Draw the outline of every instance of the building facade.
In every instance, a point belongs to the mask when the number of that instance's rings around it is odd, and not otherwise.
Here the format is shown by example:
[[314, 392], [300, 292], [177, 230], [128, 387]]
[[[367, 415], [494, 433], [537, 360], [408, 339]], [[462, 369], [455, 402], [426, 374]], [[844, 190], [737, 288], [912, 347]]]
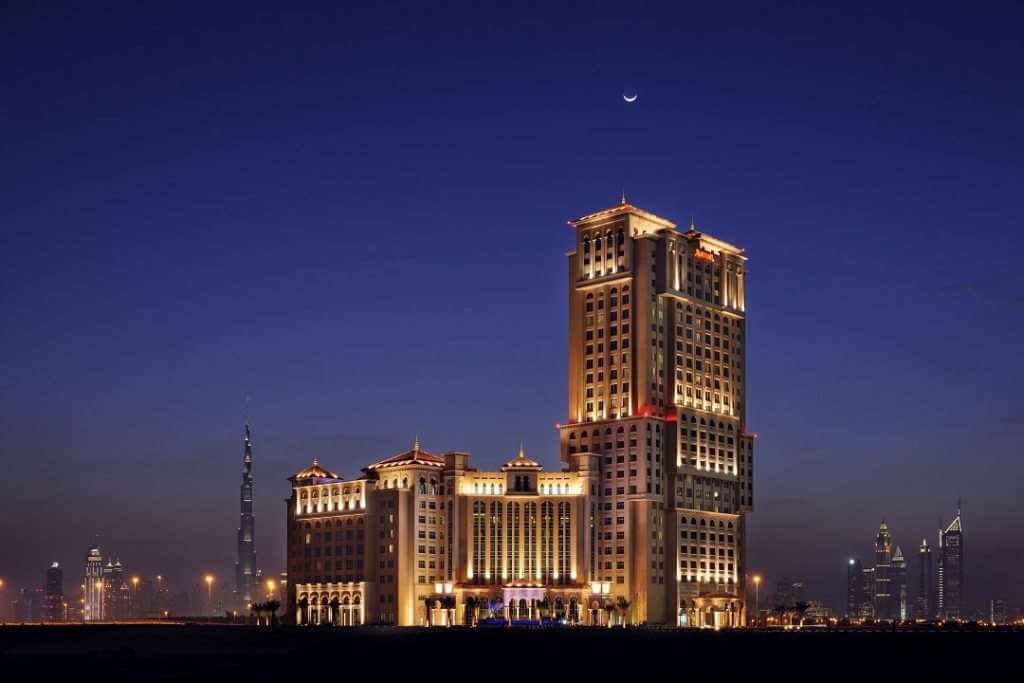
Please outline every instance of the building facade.
[[256, 567], [255, 538], [255, 524], [253, 506], [254, 487], [252, 474], [253, 460], [252, 440], [248, 423], [244, 432], [242, 480], [240, 488], [240, 523], [237, 532], [237, 559], [235, 567], [235, 597], [236, 607], [247, 610], [254, 600]]
[[405, 625], [493, 618], [512, 622], [554, 618], [583, 623], [651, 623], [696, 626], [737, 626], [746, 623], [745, 584], [746, 514], [753, 509], [753, 436], [746, 427], [745, 258], [739, 248], [695, 229], [677, 230], [675, 224], [623, 201], [617, 206], [571, 221], [576, 245], [569, 255], [569, 419], [559, 426], [561, 471], [548, 472], [521, 451], [497, 471], [476, 471], [465, 453], [430, 454], [419, 447], [369, 465], [358, 478], [344, 479], [315, 463], [292, 477], [292, 495], [288, 502], [288, 606], [297, 621], [376, 622]]
[[939, 531], [939, 556], [937, 598], [937, 609], [939, 618], [946, 620], [960, 620], [963, 616], [963, 527], [961, 513], [958, 505], [957, 515], [945, 529]]

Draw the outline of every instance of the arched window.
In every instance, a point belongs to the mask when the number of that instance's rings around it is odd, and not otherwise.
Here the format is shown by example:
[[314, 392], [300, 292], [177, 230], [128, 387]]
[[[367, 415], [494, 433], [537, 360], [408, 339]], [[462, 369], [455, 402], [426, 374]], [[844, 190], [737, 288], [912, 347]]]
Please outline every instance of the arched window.
[[419, 480], [419, 484], [418, 491], [421, 494], [427, 494], [426, 479], [421, 477]]

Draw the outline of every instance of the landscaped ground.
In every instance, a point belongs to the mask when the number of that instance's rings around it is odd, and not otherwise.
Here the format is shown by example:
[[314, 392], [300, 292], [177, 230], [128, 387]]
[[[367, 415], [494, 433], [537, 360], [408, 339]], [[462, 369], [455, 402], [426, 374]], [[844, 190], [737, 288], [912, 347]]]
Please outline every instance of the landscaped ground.
[[356, 629], [191, 625], [80, 625], [72, 626], [0, 626], [0, 681], [49, 680], [66, 677], [122, 683], [150, 680], [186, 680], [214, 674], [223, 680], [276, 680], [289, 683], [331, 683], [349, 680], [389, 681], [399, 673], [408, 680], [474, 681], [514, 677], [531, 682], [588, 680], [608, 681], [610, 675], [636, 683], [638, 678], [655, 675], [671, 681], [792, 680], [822, 680], [863, 671], [873, 678], [908, 683], [930, 676], [933, 681], [946, 680], [957, 671], [966, 680], [978, 680], [989, 671], [1006, 680], [1020, 680], [1020, 655], [1024, 653], [1024, 630], [991, 629], [942, 632], [830, 631], [775, 632], [565, 628], [555, 629], [481, 628], [419, 629], [360, 628]]

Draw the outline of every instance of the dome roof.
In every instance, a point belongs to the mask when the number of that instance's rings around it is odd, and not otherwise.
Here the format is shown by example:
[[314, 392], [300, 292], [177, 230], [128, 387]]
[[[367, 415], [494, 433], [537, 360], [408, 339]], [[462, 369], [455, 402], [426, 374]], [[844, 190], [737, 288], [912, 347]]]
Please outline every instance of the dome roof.
[[318, 479], [341, 479], [338, 475], [321, 467], [317, 458], [314, 458], [310, 466], [300, 471], [293, 476], [293, 480]]

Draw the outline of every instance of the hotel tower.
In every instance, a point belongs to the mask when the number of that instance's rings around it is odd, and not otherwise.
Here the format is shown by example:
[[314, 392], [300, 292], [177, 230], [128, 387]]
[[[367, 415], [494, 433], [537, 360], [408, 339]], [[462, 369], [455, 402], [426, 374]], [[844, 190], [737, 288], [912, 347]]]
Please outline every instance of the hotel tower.
[[296, 623], [388, 623], [401, 625], [558, 620], [586, 624], [647, 623], [702, 627], [745, 625], [745, 515], [753, 506], [753, 435], [746, 430], [745, 338], [745, 259], [740, 248], [699, 231], [692, 223], [686, 229], [623, 201], [617, 205], [570, 222], [575, 246], [568, 254], [569, 350], [568, 417], [559, 427], [561, 471], [548, 472], [521, 449], [496, 472], [471, 468], [466, 452], [428, 453], [417, 440], [411, 450], [379, 460], [348, 480], [315, 462], [292, 477], [288, 514], [288, 611]]

